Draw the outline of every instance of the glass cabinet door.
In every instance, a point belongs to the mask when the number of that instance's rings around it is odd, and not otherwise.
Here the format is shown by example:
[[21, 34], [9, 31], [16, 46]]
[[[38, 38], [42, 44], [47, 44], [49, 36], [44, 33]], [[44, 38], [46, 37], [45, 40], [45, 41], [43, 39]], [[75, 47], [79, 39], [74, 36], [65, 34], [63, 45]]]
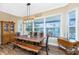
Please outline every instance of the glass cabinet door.
[[14, 32], [14, 24], [15, 23], [11, 22], [10, 27], [11, 32]]
[[9, 31], [9, 27], [8, 29], [9, 24], [10, 23], [6, 22], [4, 24], [4, 31], [7, 32]]

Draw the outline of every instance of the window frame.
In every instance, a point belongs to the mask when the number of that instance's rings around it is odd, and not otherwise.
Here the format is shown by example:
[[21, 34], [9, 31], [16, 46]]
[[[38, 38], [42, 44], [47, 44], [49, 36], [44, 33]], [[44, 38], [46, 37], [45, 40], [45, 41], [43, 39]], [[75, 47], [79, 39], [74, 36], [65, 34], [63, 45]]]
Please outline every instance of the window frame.
[[[59, 13], [60, 14], [50, 15], [45, 18], [45, 25], [46, 23], [46, 18], [50, 17], [54, 17], [59, 16], [60, 20], [56, 20], [60, 22], [60, 24], [59, 22], [60, 26], [58, 27], [56, 28], [59, 28], [60, 28], [60, 31], [61, 29], [61, 18], [62, 20], [61, 16], [63, 16]], [[53, 29], [54, 28], [55, 30], [56, 27], [51, 27], [49, 27]], [[59, 35], [60, 38], [61, 31], [60, 32]], [[56, 36], [55, 38], [57, 38]], [[55, 21], [55, 20], [54, 19], [54, 21]], [[45, 28], [46, 30], [46, 27]]]
[[[68, 23], [67, 28], [68, 28], [67, 31], [69, 41], [72, 41], [73, 42], [77, 40], [77, 8], [76, 8], [69, 10], [67, 13], [67, 20], [68, 18], [67, 23]], [[69, 30], [70, 32], [69, 27], [74, 27], [69, 25], [70, 20], [69, 19], [69, 13], [75, 11], [75, 27], [74, 25], [75, 29], [75, 39], [69, 39]]]

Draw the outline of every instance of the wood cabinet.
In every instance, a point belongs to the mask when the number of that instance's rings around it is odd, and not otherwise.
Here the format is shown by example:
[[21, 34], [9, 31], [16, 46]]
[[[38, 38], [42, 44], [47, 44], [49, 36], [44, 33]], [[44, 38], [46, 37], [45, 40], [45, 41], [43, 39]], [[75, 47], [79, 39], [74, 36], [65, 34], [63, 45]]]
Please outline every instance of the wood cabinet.
[[10, 34], [10, 42], [14, 41], [15, 39], [14, 40], [15, 32], [15, 23], [14, 22], [10, 22], [9, 26], [10, 24], [10, 30], [9, 28]]
[[14, 32], [15, 27], [15, 23], [10, 21], [0, 21], [0, 44], [6, 44], [13, 41], [14, 39], [13, 38], [15, 35], [15, 30]]

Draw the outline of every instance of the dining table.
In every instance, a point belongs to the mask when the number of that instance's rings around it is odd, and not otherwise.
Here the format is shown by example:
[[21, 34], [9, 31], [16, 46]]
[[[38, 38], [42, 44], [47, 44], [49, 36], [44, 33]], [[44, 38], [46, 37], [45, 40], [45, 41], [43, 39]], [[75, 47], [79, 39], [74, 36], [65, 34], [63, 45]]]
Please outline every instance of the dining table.
[[41, 42], [46, 38], [42, 37], [29, 37], [21, 35], [19, 36], [17, 36], [13, 37], [17, 40], [20, 40], [32, 42], [39, 43]]

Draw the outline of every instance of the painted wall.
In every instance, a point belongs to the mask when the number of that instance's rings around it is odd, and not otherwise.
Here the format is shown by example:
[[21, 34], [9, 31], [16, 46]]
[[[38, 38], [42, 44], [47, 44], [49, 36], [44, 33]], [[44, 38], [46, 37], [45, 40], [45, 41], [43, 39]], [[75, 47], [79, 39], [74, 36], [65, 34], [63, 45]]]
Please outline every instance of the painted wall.
[[0, 21], [11, 21], [15, 22], [15, 32], [17, 32], [17, 22], [19, 17], [18, 17], [14, 15], [13, 15], [0, 11]]
[[9, 21], [7, 20], [12, 21], [16, 21], [14, 20], [18, 17], [4, 12], [1, 12], [0, 10], [0, 22], [1, 20], [4, 21], [2, 20]]

